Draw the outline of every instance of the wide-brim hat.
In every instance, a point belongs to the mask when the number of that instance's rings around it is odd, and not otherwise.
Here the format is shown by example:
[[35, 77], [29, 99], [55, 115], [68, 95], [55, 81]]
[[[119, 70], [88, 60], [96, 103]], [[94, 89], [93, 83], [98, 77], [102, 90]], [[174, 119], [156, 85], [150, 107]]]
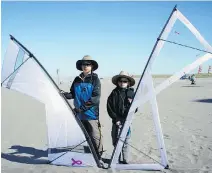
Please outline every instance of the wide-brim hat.
[[76, 63], [76, 68], [81, 71], [82, 71], [82, 65], [83, 61], [87, 61], [91, 62], [92, 66], [93, 66], [92, 71], [96, 71], [94, 70], [98, 69], [98, 63], [94, 60], [93, 60], [91, 56], [87, 55], [83, 57], [82, 60], [78, 60]]
[[121, 78], [127, 78], [129, 80], [130, 86], [130, 87], [135, 85], [135, 80], [129, 75], [130, 74], [124, 71], [122, 71], [118, 74], [120, 75], [116, 75], [112, 78], [112, 82], [115, 86], [116, 85], [118, 84], [118, 80]]

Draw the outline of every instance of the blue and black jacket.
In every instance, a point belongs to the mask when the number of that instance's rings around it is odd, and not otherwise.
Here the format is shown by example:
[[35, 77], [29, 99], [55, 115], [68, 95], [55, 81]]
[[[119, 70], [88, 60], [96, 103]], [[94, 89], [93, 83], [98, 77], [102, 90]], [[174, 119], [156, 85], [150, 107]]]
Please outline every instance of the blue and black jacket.
[[101, 90], [101, 84], [97, 74], [95, 73], [88, 74], [85, 78], [82, 72], [80, 75], [75, 78], [70, 89], [70, 93], [64, 93], [65, 97], [68, 99], [74, 99], [74, 105], [76, 109], [80, 109], [83, 111], [79, 113], [77, 113], [77, 115], [81, 120], [95, 120], [99, 119], [99, 109]]

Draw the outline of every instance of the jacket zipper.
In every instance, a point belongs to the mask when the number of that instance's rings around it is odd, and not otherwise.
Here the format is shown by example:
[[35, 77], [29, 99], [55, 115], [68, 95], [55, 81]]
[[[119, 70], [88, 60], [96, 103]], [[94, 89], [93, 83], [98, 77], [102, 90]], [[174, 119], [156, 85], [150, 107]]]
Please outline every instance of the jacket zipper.
[[121, 92], [119, 91], [120, 96], [122, 100], [122, 115], [124, 115], [124, 100], [122, 96], [121, 97]]

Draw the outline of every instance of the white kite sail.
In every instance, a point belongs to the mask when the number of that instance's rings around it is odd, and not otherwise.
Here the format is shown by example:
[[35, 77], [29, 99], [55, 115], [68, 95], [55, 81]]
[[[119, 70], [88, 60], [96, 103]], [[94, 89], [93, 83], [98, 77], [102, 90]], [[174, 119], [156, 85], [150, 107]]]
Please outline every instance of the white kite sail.
[[[168, 167], [168, 161], [164, 142], [163, 135], [160, 122], [159, 113], [156, 97], [156, 95], [178, 80], [180, 77], [196, 68], [203, 63], [211, 59], [212, 59], [212, 48], [196, 29], [182, 14], [175, 6], [172, 12], [161, 33], [158, 38], [149, 58], [139, 82], [137, 87], [135, 96], [132, 103], [125, 123], [122, 129], [116, 146], [114, 149], [109, 167], [113, 168], [122, 169], [127, 169], [150, 170], [161, 170]], [[128, 130], [131, 124], [134, 117], [135, 108], [139, 107], [141, 113], [143, 107], [146, 102], [149, 102], [151, 106], [151, 110], [154, 123], [155, 131], [156, 132], [157, 144], [161, 159], [155, 163], [145, 163], [145, 162], [133, 164], [119, 164], [118, 161]], [[172, 43], [179, 46], [182, 46], [204, 52], [205, 54], [173, 75], [160, 84], [155, 87], [153, 84], [152, 73], [152, 67], [155, 59], [159, 54], [164, 45], [165, 41], [166, 42]], [[168, 37], [174, 25], [178, 20], [183, 23], [203, 46], [205, 50], [201, 50], [193, 47], [180, 44], [167, 40]]]
[[78, 119], [74, 115], [69, 104], [59, 93], [59, 89], [42, 65], [39, 62], [27, 49], [12, 36], [7, 50], [2, 69], [1, 86], [13, 90], [15, 90], [28, 95], [36, 99], [41, 102], [45, 105], [46, 115], [46, 121], [48, 132], [48, 158], [50, 163], [58, 165], [75, 166], [97, 166], [99, 163], [97, 156], [91, 143], [91, 141], [88, 135]]

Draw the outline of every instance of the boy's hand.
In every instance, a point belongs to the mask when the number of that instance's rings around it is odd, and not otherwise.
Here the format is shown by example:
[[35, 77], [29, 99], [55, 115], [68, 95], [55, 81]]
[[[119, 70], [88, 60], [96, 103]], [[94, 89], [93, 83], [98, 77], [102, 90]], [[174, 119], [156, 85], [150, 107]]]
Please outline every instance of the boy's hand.
[[75, 108], [74, 107], [74, 111], [77, 113], [79, 113], [83, 112], [83, 110]]
[[59, 90], [59, 94], [62, 95], [66, 92], [62, 90]]
[[92, 104], [92, 102], [91, 101], [87, 101], [86, 103], [85, 101], [85, 106], [91, 106]]
[[120, 126], [121, 124], [120, 120], [119, 122], [118, 120], [116, 123], [117, 126]]
[[130, 98], [128, 98], [129, 103], [133, 102], [132, 101], [132, 99]]

